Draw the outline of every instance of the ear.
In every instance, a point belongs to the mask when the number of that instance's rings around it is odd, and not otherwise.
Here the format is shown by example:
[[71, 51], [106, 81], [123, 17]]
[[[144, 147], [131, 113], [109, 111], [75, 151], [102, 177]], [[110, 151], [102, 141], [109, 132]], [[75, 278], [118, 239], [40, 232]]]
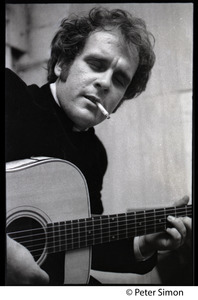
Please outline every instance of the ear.
[[60, 64], [60, 63], [57, 62], [54, 68], [54, 72], [57, 77], [61, 77], [60, 76], [62, 70], [62, 68]]

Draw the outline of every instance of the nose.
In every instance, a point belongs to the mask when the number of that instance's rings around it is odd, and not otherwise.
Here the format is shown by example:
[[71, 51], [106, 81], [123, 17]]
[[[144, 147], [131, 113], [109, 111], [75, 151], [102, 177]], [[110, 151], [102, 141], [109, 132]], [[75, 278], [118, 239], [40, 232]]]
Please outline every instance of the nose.
[[98, 88], [104, 91], [108, 91], [111, 85], [112, 77], [112, 73], [109, 69], [108, 71], [104, 72], [98, 74], [97, 79], [96, 79], [94, 84], [96, 88]]

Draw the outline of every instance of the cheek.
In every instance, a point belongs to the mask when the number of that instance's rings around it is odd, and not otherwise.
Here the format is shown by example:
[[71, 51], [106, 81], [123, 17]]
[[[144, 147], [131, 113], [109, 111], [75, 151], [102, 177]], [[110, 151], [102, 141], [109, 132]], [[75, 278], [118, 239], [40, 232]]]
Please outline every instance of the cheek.
[[107, 101], [106, 107], [109, 113], [112, 113], [120, 103], [124, 95], [123, 93], [120, 93], [120, 91], [116, 91], [112, 96], [111, 99], [108, 99], [107, 97], [106, 103]]
[[71, 76], [68, 77], [68, 87], [74, 89], [79, 90], [84, 88], [90, 83], [91, 79], [89, 78], [89, 74], [87, 74], [79, 69], [77, 70], [79, 71], [74, 70], [74, 72], [72, 72]]
[[87, 68], [85, 64], [82, 62], [77, 60], [73, 66], [72, 64], [72, 66], [69, 73], [70, 80], [76, 83], [81, 83], [85, 82], [85, 80], [89, 78], [90, 74], [90, 72]]

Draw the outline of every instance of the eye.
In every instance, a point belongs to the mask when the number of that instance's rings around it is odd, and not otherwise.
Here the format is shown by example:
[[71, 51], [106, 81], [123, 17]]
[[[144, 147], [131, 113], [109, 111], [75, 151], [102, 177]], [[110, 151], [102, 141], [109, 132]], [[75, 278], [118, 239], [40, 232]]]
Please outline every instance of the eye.
[[105, 69], [105, 63], [104, 65], [103, 61], [96, 59], [90, 59], [92, 60], [88, 60], [88, 62], [87, 62], [89, 66], [92, 70], [100, 72], [105, 71], [106, 67]]
[[127, 85], [125, 80], [121, 75], [118, 75], [114, 76], [114, 81], [119, 85], [123, 87], [127, 87], [125, 86]]
[[129, 76], [124, 75], [126, 74], [121, 71], [119, 71], [114, 74], [114, 79], [115, 83], [124, 88], [127, 88], [128, 84], [129, 86], [130, 80], [128, 77]]

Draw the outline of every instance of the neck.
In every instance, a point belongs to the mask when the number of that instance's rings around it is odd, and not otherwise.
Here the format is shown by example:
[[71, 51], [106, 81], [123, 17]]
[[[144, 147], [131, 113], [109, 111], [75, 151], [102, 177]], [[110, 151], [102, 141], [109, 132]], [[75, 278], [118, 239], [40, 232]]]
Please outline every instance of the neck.
[[81, 248], [98, 244], [106, 243], [142, 235], [164, 231], [169, 225], [167, 218], [170, 215], [177, 217], [188, 216], [192, 216], [192, 205], [187, 205], [182, 207], [172, 207], [148, 210], [119, 214], [98, 216], [84, 219], [66, 221], [64, 222], [51, 223], [47, 225], [48, 246], [47, 246], [49, 253], [58, 252], [60, 248], [63, 250], [72, 250], [77, 248]]
[[[57, 103], [59, 107], [61, 107], [57, 96], [56, 89], [56, 82], [50, 84], [50, 89], [53, 97], [56, 103]], [[87, 128], [83, 130], [80, 129], [75, 126], [74, 125], [72, 130], [75, 132], [87, 131], [89, 129]]]

